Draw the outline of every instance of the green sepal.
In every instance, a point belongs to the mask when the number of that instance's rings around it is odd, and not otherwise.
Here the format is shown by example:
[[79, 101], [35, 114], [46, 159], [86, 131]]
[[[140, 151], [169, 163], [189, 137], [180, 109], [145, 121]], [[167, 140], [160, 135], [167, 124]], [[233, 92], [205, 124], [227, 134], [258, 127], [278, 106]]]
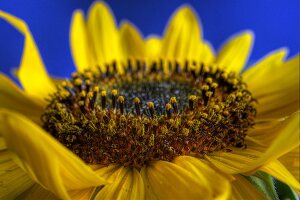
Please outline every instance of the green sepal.
[[278, 196], [280, 200], [298, 200], [299, 198], [297, 194], [292, 188], [278, 180], [275, 179], [274, 181], [274, 185], [275, 185]]
[[272, 200], [298, 200], [298, 196], [292, 188], [276, 179], [265, 172], [260, 171], [251, 176], [246, 176], [247, 180], [253, 185], [261, 192], [265, 195], [267, 199]]
[[246, 176], [247, 180], [253, 185], [261, 192], [265, 195], [267, 199], [274, 200], [279, 200], [279, 198], [276, 191], [273, 177], [269, 175], [266, 173], [260, 171], [251, 176]]

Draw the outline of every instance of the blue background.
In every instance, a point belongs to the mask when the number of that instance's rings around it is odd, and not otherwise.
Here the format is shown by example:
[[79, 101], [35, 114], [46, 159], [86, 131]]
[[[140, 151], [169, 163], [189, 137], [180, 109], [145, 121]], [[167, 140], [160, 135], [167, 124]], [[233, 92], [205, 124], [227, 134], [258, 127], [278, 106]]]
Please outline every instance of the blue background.
[[[272, 50], [285, 46], [290, 49], [290, 56], [299, 52], [299, 30], [300, 26], [299, 19], [299, 0], [293, 0], [201, 0], [195, 1], [165, 0], [143, 1], [136, 0], [124, 1], [113, 0], [107, 1], [114, 13], [118, 23], [125, 18], [131, 21], [139, 27], [144, 36], [152, 34], [162, 35], [165, 26], [170, 16], [176, 8], [185, 3], [187, 3], [194, 7], [201, 19], [202, 26], [204, 30], [204, 38], [212, 43], [215, 49], [218, 49], [223, 42], [231, 35], [242, 30], [250, 29], [255, 32], [255, 43], [252, 54], [250, 58], [250, 62], [254, 62]], [[87, 11], [93, 1], [81, 0], [34, 0], [30, 1], [18, 0], [0, 0], [0, 9], [10, 13], [26, 21], [35, 39], [45, 64], [51, 75], [66, 77], [74, 70], [74, 66], [71, 56], [69, 46], [69, 27], [72, 13], [75, 9], [79, 8]], [[13, 28], [2, 20], [0, 20], [0, 71], [5, 73], [11, 75], [11, 69], [17, 67], [20, 61], [22, 51], [23, 37]]]

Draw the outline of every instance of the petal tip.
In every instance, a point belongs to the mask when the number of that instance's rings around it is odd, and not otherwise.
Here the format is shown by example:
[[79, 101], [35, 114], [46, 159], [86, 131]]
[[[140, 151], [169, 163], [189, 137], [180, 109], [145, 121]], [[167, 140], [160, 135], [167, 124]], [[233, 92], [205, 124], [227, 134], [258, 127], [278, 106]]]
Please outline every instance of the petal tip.
[[90, 13], [92, 9], [93, 10], [108, 11], [109, 13], [113, 13], [112, 12], [109, 5], [105, 2], [103, 1], [95, 1], [90, 7], [90, 11], [89, 11]]
[[253, 42], [255, 38], [255, 33], [251, 30], [244, 30], [246, 31], [242, 31], [241, 34], [242, 38], [250, 42]]
[[133, 31], [137, 32], [143, 39], [143, 36], [141, 35], [143, 35], [136, 25], [135, 25], [130, 21], [126, 20], [122, 20], [120, 24], [120, 32], [129, 32]]
[[185, 19], [193, 21], [194, 20], [198, 21], [200, 25], [200, 19], [197, 14], [197, 13], [193, 7], [189, 4], [184, 4], [179, 7], [178, 7], [176, 11], [175, 11], [173, 16], [177, 16], [181, 18], [185, 18]]
[[78, 18], [76, 17], [80, 17], [84, 16], [84, 14], [83, 10], [79, 9], [77, 9], [73, 11], [72, 16], [72, 20], [76, 18], [74, 17]]

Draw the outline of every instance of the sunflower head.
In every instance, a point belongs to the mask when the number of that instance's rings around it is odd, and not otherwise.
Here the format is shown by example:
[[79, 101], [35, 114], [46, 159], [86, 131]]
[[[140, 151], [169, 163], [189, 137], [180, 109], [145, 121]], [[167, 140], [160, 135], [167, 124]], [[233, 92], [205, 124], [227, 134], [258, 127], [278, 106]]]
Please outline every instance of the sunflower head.
[[226, 199], [264, 199], [263, 192], [268, 199], [277, 199], [276, 193], [269, 196], [269, 192], [274, 192], [272, 176], [296, 189], [299, 195], [299, 72], [299, 55], [286, 61], [287, 49], [280, 49], [268, 55], [248, 70], [242, 71], [251, 51], [253, 34], [247, 31], [230, 38], [216, 55], [210, 44], [202, 39], [202, 32], [197, 16], [192, 9], [186, 6], [179, 8], [170, 20], [163, 37], [151, 37], [144, 39], [135, 26], [127, 22], [117, 26], [108, 6], [102, 2], [96, 2], [91, 8], [86, 18], [82, 11], [75, 10], [71, 24], [70, 37], [72, 54], [78, 71], [74, 73], [66, 80], [55, 86], [52, 78], [48, 76], [35, 43], [26, 24], [22, 20], [1, 11], [0, 16], [19, 30], [25, 37], [23, 58], [17, 74], [24, 91], [17, 87], [7, 78], [0, 73], [0, 150], [0, 177], [3, 187], [0, 187], [0, 198], [11, 199], [19, 198], [42, 199], [52, 193], [61, 199]]
[[[201, 63], [186, 61], [183, 67], [177, 62], [161, 60], [154, 62], [149, 66], [143, 60], [128, 60], [127, 64], [123, 66], [125, 73], [121, 74], [117, 72], [115, 62], [105, 65], [106, 73], [102, 72], [100, 66], [96, 72], [88, 70], [82, 72], [75, 72], [70, 79], [63, 82], [57, 86], [57, 90], [48, 100], [49, 104], [42, 117], [43, 127], [67, 147], [89, 164], [97, 164], [108, 165], [114, 163], [140, 168], [150, 161], [159, 160], [172, 161], [176, 156], [192, 154], [199, 157], [218, 150], [230, 151], [230, 147], [246, 148], [244, 140], [247, 131], [254, 123], [254, 117], [256, 112], [254, 99], [240, 76], [234, 73], [228, 73], [214, 66], [208, 66]], [[136, 68], [131, 67], [134, 61]]]

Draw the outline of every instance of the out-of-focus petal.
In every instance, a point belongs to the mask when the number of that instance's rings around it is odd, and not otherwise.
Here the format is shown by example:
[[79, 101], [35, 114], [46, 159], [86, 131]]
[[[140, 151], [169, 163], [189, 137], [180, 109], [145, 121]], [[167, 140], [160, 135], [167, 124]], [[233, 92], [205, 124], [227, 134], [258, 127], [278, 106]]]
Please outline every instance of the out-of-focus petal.
[[154, 60], [160, 58], [161, 48], [162, 43], [161, 38], [160, 38], [156, 36], [152, 36], [147, 38], [145, 43], [146, 47], [146, 55], [147, 59]]
[[25, 22], [7, 13], [0, 11], [0, 18], [2, 18], [8, 22], [24, 35], [25, 38], [24, 43], [24, 47], [23, 54], [20, 66], [17, 75], [20, 81], [26, 92], [34, 97], [42, 100], [50, 94], [48, 93], [54, 92], [55, 87], [48, 75], [34, 40]]
[[253, 33], [249, 31], [246, 31], [234, 36], [227, 41], [222, 47], [217, 56], [215, 61], [220, 67], [225, 69], [228, 71], [233, 71], [239, 73], [240, 73], [243, 68], [247, 62], [247, 61], [252, 49], [253, 39], [254, 38]]
[[203, 42], [203, 47], [201, 52], [200, 54], [199, 61], [204, 63], [204, 64], [208, 65], [212, 63], [213, 63], [213, 62], [215, 58], [215, 52], [211, 44], [206, 41]]
[[100, 185], [106, 183], [104, 179], [98, 176], [74, 154], [68, 150], [56, 140], [38, 126], [19, 114], [5, 110], [0, 110], [0, 134], [4, 139], [9, 150], [14, 153], [16, 162], [30, 175], [32, 179], [36, 181], [61, 198], [66, 199], [70, 199], [67, 190], [82, 189]]
[[274, 57], [269, 58], [270, 62], [275, 62], [279, 65], [274, 65], [270, 64], [269, 67], [262, 65], [266, 67], [260, 71], [259, 69], [257, 75], [252, 78], [247, 79], [248, 88], [252, 93], [254, 97], [258, 100], [257, 113], [258, 111], [258, 118], [277, 118], [287, 116], [299, 109], [299, 55], [295, 56], [286, 62], [279, 64], [283, 61], [281, 60], [284, 56], [284, 51], [277, 54], [273, 55]]
[[165, 31], [164, 36], [162, 43], [162, 49], [161, 54], [162, 58], [169, 60], [176, 60], [180, 62], [183, 67], [186, 60], [193, 60], [198, 59], [201, 52], [202, 46], [202, 35], [200, 25], [197, 17], [191, 7], [185, 6], [181, 6], [175, 13], [172, 17], [168, 24]]
[[71, 51], [75, 65], [76, 66], [78, 71], [83, 71], [86, 69], [94, 69], [96, 66], [93, 49], [92, 49], [90, 43], [89, 45], [89, 40], [87, 30], [87, 26], [84, 18], [84, 14], [80, 10], [76, 10], [73, 14], [72, 19], [70, 31], [70, 43]]
[[87, 20], [89, 34], [91, 39], [91, 44], [94, 50], [97, 63], [100, 67], [102, 71], [106, 71], [105, 65], [110, 64], [114, 61], [118, 62], [117, 68], [120, 73], [123, 72], [123, 68], [121, 66], [120, 62], [122, 61], [123, 57], [121, 50], [120, 43], [120, 39], [118, 30], [116, 26], [115, 20], [111, 11], [109, 7], [103, 2], [96, 2], [92, 5], [88, 15], [88, 22]]
[[285, 57], [287, 56], [288, 51], [286, 48], [282, 48], [271, 52], [265, 56], [253, 65], [248, 68], [243, 74], [243, 78], [246, 83], [252, 85], [257, 83], [261, 78], [265, 78], [266, 74], [265, 74], [268, 69], [276, 67], [280, 65], [284, 62]]
[[0, 106], [1, 108], [5, 108], [16, 111], [26, 116], [32, 120], [37, 123], [40, 123], [40, 117], [43, 112], [44, 102], [45, 101], [40, 101], [36, 99], [30, 98], [27, 94], [22, 91], [9, 79], [4, 75], [0, 73]]
[[145, 57], [145, 44], [142, 36], [135, 26], [128, 22], [123, 22], [121, 25], [120, 31], [121, 39], [121, 44], [125, 58], [128, 59], [144, 59]]

